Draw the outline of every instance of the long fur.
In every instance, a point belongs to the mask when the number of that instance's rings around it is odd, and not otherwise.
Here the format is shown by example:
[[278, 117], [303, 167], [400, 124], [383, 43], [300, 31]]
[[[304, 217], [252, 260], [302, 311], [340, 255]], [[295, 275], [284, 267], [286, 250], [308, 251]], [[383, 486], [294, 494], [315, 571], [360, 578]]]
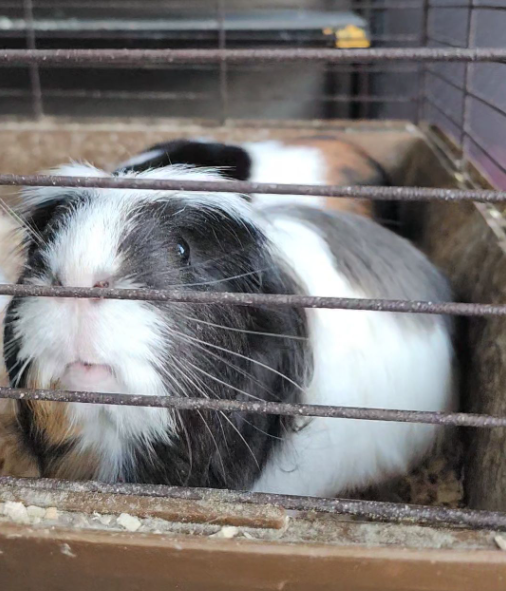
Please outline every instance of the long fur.
[[[447, 411], [453, 403], [451, 327], [440, 318], [424, 317], [413, 323], [396, 314], [337, 310], [311, 310], [117, 301], [57, 300], [45, 298], [13, 299], [5, 322], [5, 357], [12, 385], [172, 396], [187, 396]], [[26, 194], [24, 216], [31, 229], [27, 243], [28, 261], [19, 281], [27, 284], [168, 288], [231, 292], [304, 294], [350, 297], [400, 297], [419, 299], [419, 288], [433, 302], [451, 297], [444, 278], [407, 242], [369, 221], [345, 214], [328, 214], [301, 207], [269, 209], [232, 194], [220, 195], [87, 189], [37, 189]], [[320, 419], [289, 420], [258, 415], [176, 412], [157, 409], [18, 402], [19, 443], [43, 476], [238, 488], [294, 494], [329, 495], [372, 484], [405, 472], [431, 448], [438, 432], [431, 426]], [[177, 165], [140, 173], [147, 178], [218, 178], [209, 173]], [[74, 167], [74, 173], [107, 174], [100, 170]]]
[[[165, 166], [185, 164], [195, 167], [215, 167], [227, 178], [264, 183], [331, 185], [386, 185], [390, 183], [388, 175], [381, 165], [353, 143], [323, 136], [307, 136], [299, 140], [285, 141], [272, 140], [249, 142], [240, 145], [224, 144], [204, 139], [196, 140], [175, 140], [154, 145], [144, 152], [134, 156], [119, 166], [116, 172], [123, 174], [128, 171], [140, 172]], [[252, 196], [256, 205], [263, 206], [300, 204], [373, 216], [373, 207], [369, 200], [362, 199], [310, 197], [299, 195], [267, 195], [260, 194]], [[377, 209], [378, 213], [383, 214], [383, 210]]]

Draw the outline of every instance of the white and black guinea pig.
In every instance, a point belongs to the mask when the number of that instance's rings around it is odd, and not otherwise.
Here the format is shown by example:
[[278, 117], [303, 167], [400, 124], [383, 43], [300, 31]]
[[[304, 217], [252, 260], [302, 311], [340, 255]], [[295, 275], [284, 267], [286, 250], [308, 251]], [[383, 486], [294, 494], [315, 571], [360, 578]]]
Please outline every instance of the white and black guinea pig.
[[[12, 386], [155, 395], [444, 411], [453, 407], [451, 326], [446, 319], [435, 316], [374, 312], [104, 300], [37, 298], [13, 298], [5, 322], [5, 357]], [[366, 218], [299, 206], [259, 208], [239, 195], [127, 190], [39, 188], [24, 191], [24, 218], [29, 227], [26, 265], [18, 283], [51, 286], [180, 289], [200, 291], [410, 299], [440, 301], [451, 299], [447, 282], [428, 260], [408, 242]], [[292, 494], [329, 496], [376, 483], [405, 472], [434, 446], [438, 429], [428, 425], [317, 418], [289, 418], [237, 413], [174, 411], [162, 409], [18, 401], [15, 427], [19, 430], [19, 444], [37, 460], [41, 476], [242, 489]], [[152, 179], [217, 180], [217, 172], [172, 164], [158, 169], [117, 174]], [[58, 169], [58, 175], [110, 176], [106, 172], [81, 164]]]

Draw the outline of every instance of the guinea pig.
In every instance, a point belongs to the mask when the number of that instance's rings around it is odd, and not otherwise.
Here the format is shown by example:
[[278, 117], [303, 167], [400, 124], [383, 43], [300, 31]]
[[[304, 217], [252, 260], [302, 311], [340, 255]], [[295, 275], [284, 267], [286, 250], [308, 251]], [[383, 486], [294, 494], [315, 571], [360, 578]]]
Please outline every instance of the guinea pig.
[[[451, 326], [445, 317], [347, 310], [60, 298], [12, 298], [5, 322], [5, 359], [12, 386], [151, 395], [437, 411], [450, 410], [454, 402]], [[218, 292], [413, 299], [437, 302], [452, 299], [447, 281], [428, 259], [408, 242], [364, 217], [300, 206], [262, 208], [236, 194], [47, 187], [24, 190], [22, 214], [27, 227], [27, 260], [18, 282], [24, 285], [172, 289]], [[330, 496], [365, 487], [405, 473], [433, 447], [439, 431], [436, 426], [325, 418], [289, 418], [234, 412], [193, 411], [20, 400], [16, 407], [19, 445], [35, 459], [42, 477], [53, 477], [239, 489], [300, 495]], [[118, 176], [152, 179], [218, 180], [218, 172], [171, 165], [143, 172], [121, 172]], [[83, 164], [60, 168], [56, 174], [103, 177], [110, 174]]]
[[[121, 164], [118, 168], [119, 172], [139, 172], [170, 165], [180, 164], [219, 169], [224, 177], [235, 180], [265, 183], [285, 183], [325, 185], [389, 185], [390, 181], [387, 173], [381, 165], [355, 144], [326, 136], [312, 135], [289, 141], [268, 140], [247, 142], [240, 145], [226, 144], [204, 139], [180, 139], [157, 144]], [[372, 216], [377, 212], [382, 214], [383, 222], [385, 210], [379, 210], [365, 199], [310, 197], [298, 195], [269, 195], [260, 194], [252, 196], [256, 204], [270, 207], [275, 204], [298, 204], [329, 208]]]

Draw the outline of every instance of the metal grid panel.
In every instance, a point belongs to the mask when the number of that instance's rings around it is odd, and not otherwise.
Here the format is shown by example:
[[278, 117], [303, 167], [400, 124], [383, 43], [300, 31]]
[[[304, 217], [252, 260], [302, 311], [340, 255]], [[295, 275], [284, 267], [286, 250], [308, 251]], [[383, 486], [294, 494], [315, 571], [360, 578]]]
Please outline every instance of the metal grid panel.
[[[0, 84], [0, 113], [40, 116], [42, 108], [48, 115], [93, 116], [123, 116], [144, 114], [222, 120], [226, 116], [233, 118], [262, 119], [367, 118], [376, 117], [380, 105], [392, 105], [389, 117], [410, 118], [414, 117], [413, 102], [418, 93], [415, 64], [404, 64], [402, 92], [389, 92], [389, 80], [400, 80], [398, 71], [379, 63], [373, 72], [361, 63], [351, 64], [347, 67], [323, 63], [318, 66], [281, 67], [271, 64], [259, 64], [254, 68], [231, 64], [227, 68], [208, 65], [158, 67], [156, 73], [133, 67], [127, 75], [112, 68], [106, 72], [97, 72], [94, 68], [79, 73], [79, 84], [75, 85], [76, 71], [72, 68], [56, 71], [40, 69], [43, 104], [35, 98], [37, 91], [32, 67], [31, 84], [24, 69], [13, 68]], [[28, 42], [42, 48], [127, 47], [248, 47], [252, 46], [333, 47], [336, 41], [335, 32], [348, 23], [366, 28], [368, 41], [374, 46], [419, 46], [421, 38], [420, 15], [421, 0], [384, 0], [377, 2], [366, 0], [289, 0], [250, 2], [242, 0], [171, 2], [153, 2], [98, 0], [92, 2], [44, 0], [24, 0], [25, 11], [21, 10], [19, 2], [2, 2], [0, 8], [0, 34], [4, 47], [17, 48]], [[394, 29], [384, 25], [390, 13], [410, 14], [410, 19], [400, 21]], [[193, 23], [193, 31], [184, 31], [174, 38], [174, 26], [180, 26], [185, 14]], [[247, 22], [256, 29], [237, 33], [237, 22]], [[34, 19], [28, 17], [32, 3]]]
[[[23, 42], [28, 51], [0, 51], [0, 66], [29, 66], [30, 97], [34, 117], [41, 117], [52, 93], [66, 99], [80, 94], [88, 101], [89, 89], [63, 89], [56, 86], [45, 95], [45, 84], [39, 70], [42, 65], [49, 81], [55, 71], [47, 66], [58, 64], [71, 67], [104, 63], [127, 66], [164, 65], [171, 60], [179, 65], [188, 63], [216, 78], [220, 107], [218, 118], [225, 119], [230, 113], [230, 72], [236, 67], [249, 76], [252, 63], [263, 72], [266, 66], [286, 70], [286, 60], [296, 62], [294, 68], [300, 75], [302, 63], [312, 72], [317, 64], [333, 72], [361, 73], [358, 85], [360, 92], [327, 96], [324, 101], [351, 103], [362, 107], [355, 114], [381, 112], [364, 106], [372, 103], [407, 102], [425, 117], [438, 122], [501, 184], [504, 158], [499, 147], [504, 125], [502, 86], [490, 86], [490, 73], [498, 77], [504, 65], [493, 62], [506, 59], [506, 52], [498, 42], [496, 51], [488, 51], [490, 29], [503, 30], [500, 23], [505, 16], [499, 1], [473, 7], [464, 1], [386, 2], [376, 5], [362, 3], [358, 9], [372, 22], [376, 13], [384, 14], [375, 21], [372, 38], [379, 48], [359, 51], [312, 50], [266, 51], [261, 49], [246, 51], [227, 50], [224, 2], [218, 2], [217, 50], [200, 53], [186, 50], [116, 53], [112, 52], [42, 52], [37, 49], [32, 0], [25, 0], [23, 18], [27, 26]], [[1, 388], [0, 397], [8, 398], [120, 404], [232, 411], [246, 410], [268, 413], [470, 426], [484, 428], [505, 427], [506, 418], [456, 413], [420, 413], [378, 409], [247, 403], [220, 401], [156, 398], [76, 392], [21, 390]], [[222, 294], [125, 290], [79, 290], [64, 288], [38, 288], [31, 286], [2, 286], [0, 293], [23, 296], [98, 297], [184, 301], [217, 301], [231, 305], [267, 305], [339, 308], [410, 313], [481, 315], [506, 315], [506, 306], [500, 305], [361, 300], [291, 296], [252, 296], [248, 294]], [[505, 192], [439, 190], [399, 188], [361, 188], [254, 185], [246, 183], [212, 184], [193, 183], [148, 182], [120, 179], [64, 179], [1, 175], [0, 184], [15, 185], [142, 186], [146, 189], [154, 188], [253, 192], [368, 197], [376, 199], [418, 200], [422, 199], [473, 200], [485, 202], [505, 202]], [[281, 504], [287, 508], [345, 513], [375, 519], [399, 520], [408, 519], [431, 523], [453, 523], [476, 527], [506, 528], [505, 514], [403, 506], [381, 503], [228, 493], [233, 502]], [[109, 486], [90, 483], [70, 486], [91, 490], [183, 498], [190, 493], [187, 489], [126, 485]], [[370, 89], [389, 87], [393, 81], [399, 82], [399, 72], [407, 76], [392, 88], [409, 87], [410, 95], [394, 92], [389, 95], [371, 94]], [[381, 50], [382, 42], [390, 47], [423, 44], [432, 49]], [[209, 95], [184, 95], [185, 100], [209, 101]], [[32, 487], [62, 487], [61, 483], [31, 482]], [[57, 2], [40, 2], [40, 9], [52, 10]], [[6, 97], [19, 96], [17, 88], [6, 88]], [[82, 3], [73, 0], [66, 9], [83, 9]], [[409, 32], [400, 32], [406, 19], [411, 23]], [[109, 69], [95, 70], [107, 78]], [[139, 101], [158, 98], [141, 95]], [[437, 13], [446, 13], [447, 19], [437, 18]], [[0, 482], [17, 483], [12, 478]], [[416, 18], [406, 16], [415, 11]], [[427, 23], [427, 30], [418, 26]], [[370, 76], [377, 77], [372, 85]]]

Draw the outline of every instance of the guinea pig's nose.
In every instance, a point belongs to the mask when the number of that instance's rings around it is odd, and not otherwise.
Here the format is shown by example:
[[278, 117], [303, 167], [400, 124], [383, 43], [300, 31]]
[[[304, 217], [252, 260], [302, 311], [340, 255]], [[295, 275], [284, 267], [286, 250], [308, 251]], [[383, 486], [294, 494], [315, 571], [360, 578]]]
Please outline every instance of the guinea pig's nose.
[[105, 289], [110, 288], [110, 281], [108, 280], [101, 280], [94, 283], [93, 288], [103, 288]]

